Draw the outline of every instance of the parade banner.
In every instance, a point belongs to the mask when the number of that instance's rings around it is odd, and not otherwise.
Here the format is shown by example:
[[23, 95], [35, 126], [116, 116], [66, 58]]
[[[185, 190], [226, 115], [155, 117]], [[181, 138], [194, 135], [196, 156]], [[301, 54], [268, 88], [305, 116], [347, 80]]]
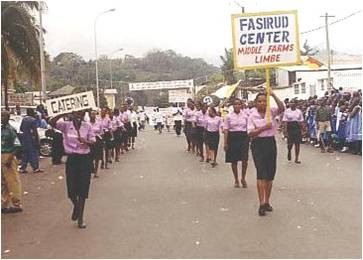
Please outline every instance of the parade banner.
[[191, 96], [187, 91], [186, 89], [181, 89], [183, 90], [170, 90], [168, 91], [169, 97], [169, 103], [175, 103], [186, 102], [188, 98], [191, 98]]
[[97, 108], [95, 104], [93, 93], [92, 91], [87, 91], [89, 92], [84, 92], [70, 95], [64, 96], [57, 98], [46, 100], [46, 105], [49, 117], [50, 116], [54, 116], [62, 114], [69, 113], [74, 111], [78, 111], [91, 108], [93, 109], [97, 109]]
[[186, 88], [188, 89], [194, 86], [192, 78], [191, 80], [181, 80], [167, 81], [147, 82], [129, 83], [129, 90], [131, 91], [146, 90], [167, 89], [175, 89]]
[[233, 49], [234, 65], [234, 69], [253, 69], [289, 65], [301, 64], [300, 57], [299, 37], [297, 11], [293, 10], [291, 11], [280, 11], [261, 13], [252, 13], [236, 14], [231, 16], [232, 24]]

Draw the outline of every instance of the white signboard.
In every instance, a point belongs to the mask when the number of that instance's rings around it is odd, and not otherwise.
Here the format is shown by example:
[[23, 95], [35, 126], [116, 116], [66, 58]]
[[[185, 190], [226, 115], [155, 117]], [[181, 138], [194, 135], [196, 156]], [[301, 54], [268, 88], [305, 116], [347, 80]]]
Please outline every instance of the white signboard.
[[181, 90], [170, 90], [168, 91], [169, 97], [169, 102], [172, 103], [182, 102], [186, 102], [186, 100], [191, 96], [189, 95], [188, 95], [186, 88]]
[[89, 92], [84, 92], [65, 96], [57, 98], [46, 100], [46, 105], [49, 117], [50, 116], [54, 116], [80, 110], [88, 109], [92, 108], [93, 109], [97, 109], [97, 108], [95, 104], [93, 93], [92, 91], [87, 91]]
[[292, 65], [301, 63], [300, 58], [299, 37], [297, 11], [293, 10], [291, 11], [281, 11], [262, 13], [248, 13], [232, 15], [233, 55], [234, 55], [235, 69], [254, 69], [260, 67], [270, 67], [288, 65]]
[[129, 83], [129, 90], [131, 91], [144, 90], [167, 89], [171, 89], [188, 88], [188, 89], [194, 86], [193, 84], [193, 80], [189, 80], [185, 80], [165, 81], [151, 82], [147, 82]]

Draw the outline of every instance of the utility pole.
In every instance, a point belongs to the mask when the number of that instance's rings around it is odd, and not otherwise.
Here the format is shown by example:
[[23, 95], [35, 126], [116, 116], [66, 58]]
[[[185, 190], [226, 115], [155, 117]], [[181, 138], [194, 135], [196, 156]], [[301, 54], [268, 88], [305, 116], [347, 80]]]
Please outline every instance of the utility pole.
[[42, 2], [39, 1], [39, 16], [40, 28], [39, 41], [40, 57], [41, 77], [41, 86], [40, 103], [42, 103], [45, 101], [46, 97], [46, 87], [45, 74], [44, 55], [44, 49], [43, 51], [44, 43], [43, 34], [42, 17], [42, 13], [43, 9], [42, 6]]
[[333, 17], [335, 17], [336, 16], [328, 15], [328, 13], [325, 13], [325, 15], [319, 17], [325, 17], [325, 21], [326, 39], [327, 56], [328, 60], [327, 62], [328, 68], [328, 77], [327, 84], [328, 82], [328, 87], [327, 87], [330, 92], [332, 86], [331, 79], [331, 53], [329, 39], [329, 34], [328, 27], [329, 23], [328, 22], [328, 18]]

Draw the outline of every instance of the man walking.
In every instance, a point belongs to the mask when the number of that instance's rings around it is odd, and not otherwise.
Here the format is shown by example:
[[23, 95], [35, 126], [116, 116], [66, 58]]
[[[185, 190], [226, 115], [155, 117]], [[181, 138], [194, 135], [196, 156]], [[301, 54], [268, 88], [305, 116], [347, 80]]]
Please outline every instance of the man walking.
[[1, 209], [2, 213], [13, 213], [22, 211], [21, 196], [21, 184], [17, 167], [17, 161], [15, 156], [16, 148], [20, 147], [20, 143], [18, 139], [16, 134], [16, 130], [9, 124], [10, 114], [8, 111], [2, 111], [1, 114], [1, 186], [2, 202]]
[[26, 173], [27, 164], [30, 163], [33, 169], [34, 173], [44, 172], [39, 167], [39, 138], [37, 128], [36, 120], [34, 117], [35, 114], [33, 108], [27, 108], [27, 116], [24, 117], [21, 123], [20, 130], [23, 132], [21, 140], [23, 149], [23, 155], [20, 170], [21, 173]]
[[[316, 112], [316, 116], [317, 128], [319, 133], [319, 137], [321, 142], [321, 151], [323, 154], [326, 150], [326, 147], [328, 147], [327, 151], [329, 152], [333, 152], [333, 151], [330, 146], [331, 141], [330, 143], [331, 122], [331, 112], [329, 108], [326, 104], [326, 100], [324, 99], [323, 99], [320, 106], [319, 107]], [[324, 140], [324, 134], [326, 138], [326, 143]]]

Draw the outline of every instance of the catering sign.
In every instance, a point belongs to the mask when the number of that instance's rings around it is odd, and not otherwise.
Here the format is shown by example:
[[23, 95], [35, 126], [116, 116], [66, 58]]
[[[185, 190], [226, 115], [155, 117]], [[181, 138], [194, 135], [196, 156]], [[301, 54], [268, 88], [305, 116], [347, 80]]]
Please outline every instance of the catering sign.
[[89, 92], [85, 92], [64, 96], [52, 99], [46, 100], [46, 105], [49, 117], [50, 116], [54, 116], [62, 114], [69, 113], [74, 111], [78, 111], [88, 109], [97, 109], [96, 105], [95, 104], [93, 93], [92, 91], [87, 91]]

